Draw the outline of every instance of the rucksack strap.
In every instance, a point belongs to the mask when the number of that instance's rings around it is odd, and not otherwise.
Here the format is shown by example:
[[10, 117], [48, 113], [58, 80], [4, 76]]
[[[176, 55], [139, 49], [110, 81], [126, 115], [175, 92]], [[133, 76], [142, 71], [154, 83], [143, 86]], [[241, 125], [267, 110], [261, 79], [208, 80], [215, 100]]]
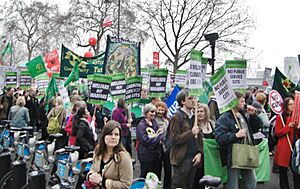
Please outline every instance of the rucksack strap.
[[[58, 118], [62, 112], [63, 111], [63, 107], [61, 107], [57, 115], [53, 116], [57, 118]], [[54, 110], [53, 110], [54, 112], [56, 111]]]

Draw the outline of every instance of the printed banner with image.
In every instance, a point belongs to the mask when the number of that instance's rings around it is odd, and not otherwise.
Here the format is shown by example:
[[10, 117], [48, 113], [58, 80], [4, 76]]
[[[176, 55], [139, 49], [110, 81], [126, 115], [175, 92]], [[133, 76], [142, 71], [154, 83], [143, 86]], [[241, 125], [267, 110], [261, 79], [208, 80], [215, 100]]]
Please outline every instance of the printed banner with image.
[[265, 67], [265, 71], [264, 72], [262, 85], [265, 86], [270, 86], [270, 82], [269, 84], [270, 81], [268, 79], [270, 78], [272, 70], [272, 68], [269, 68]]
[[226, 73], [227, 71], [229, 81], [233, 89], [243, 89], [247, 88], [246, 79], [246, 75], [247, 61], [245, 60], [226, 60], [225, 63], [226, 69]]
[[49, 81], [49, 77], [46, 75], [42, 75], [44, 74], [40, 75], [35, 78], [36, 80], [36, 86], [39, 91], [45, 92], [48, 86]]
[[126, 86], [125, 75], [124, 73], [119, 73], [110, 75], [112, 77], [111, 88], [111, 93], [113, 100], [117, 100], [125, 97], [126, 90]]
[[17, 85], [17, 72], [8, 72], [6, 73], [5, 86], [7, 87], [11, 87], [15, 88]]
[[141, 97], [142, 83], [142, 77], [140, 76], [132, 76], [134, 77], [127, 78], [126, 83], [126, 92], [125, 99], [126, 103], [138, 102], [139, 101]]
[[78, 68], [79, 72], [79, 78], [87, 78], [87, 75], [98, 74], [102, 74], [103, 70], [104, 53], [100, 53], [99, 55], [89, 58], [83, 57], [73, 52], [67, 48], [63, 45], [62, 46], [61, 55], [60, 76], [61, 77], [69, 77], [70, 74], [74, 67], [77, 61], [78, 62], [79, 62]]
[[150, 82], [149, 93], [149, 97], [165, 97], [166, 93], [166, 87], [168, 72], [168, 70], [164, 69], [153, 69], [155, 70], [151, 70], [150, 75]]
[[20, 76], [19, 84], [20, 88], [24, 90], [25, 89], [27, 89], [31, 87], [32, 83], [32, 78], [30, 72], [26, 71], [21, 71]]
[[201, 95], [202, 83], [202, 56], [203, 52], [195, 50], [192, 50], [191, 53], [190, 58], [189, 77], [189, 83], [190, 95], [198, 96]]
[[140, 75], [140, 42], [136, 42], [127, 40], [125, 40], [121, 38], [112, 37], [108, 36], [107, 39], [107, 44], [105, 53], [104, 64], [104, 71], [103, 73], [107, 75], [110, 74], [121, 73], [125, 73], [126, 78], [138, 75]]
[[45, 65], [45, 64], [41, 55], [31, 60], [27, 63], [26, 64], [27, 67], [29, 72], [31, 73], [32, 78], [33, 78], [43, 73], [47, 72]]
[[227, 75], [224, 66], [222, 66], [210, 79], [216, 98], [218, 106], [220, 113], [223, 113], [235, 107], [238, 103], [238, 99], [237, 99]]
[[186, 88], [187, 86], [187, 77], [188, 71], [186, 70], [177, 70], [175, 76], [175, 85], [176, 83], [179, 87], [183, 88]]
[[111, 76], [102, 75], [98, 74], [96, 74], [91, 77], [87, 78], [92, 80], [90, 81], [92, 81], [90, 86], [89, 93], [88, 103], [93, 104], [97, 104], [101, 105], [105, 104], [108, 98], [109, 93], [110, 95], [110, 90], [111, 86], [112, 78]]

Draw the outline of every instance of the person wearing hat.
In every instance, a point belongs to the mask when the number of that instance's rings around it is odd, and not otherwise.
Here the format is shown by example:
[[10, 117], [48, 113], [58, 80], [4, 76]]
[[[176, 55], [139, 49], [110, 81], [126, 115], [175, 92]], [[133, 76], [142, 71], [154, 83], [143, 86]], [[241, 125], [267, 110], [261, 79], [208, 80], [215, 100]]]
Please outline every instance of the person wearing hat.
[[156, 174], [160, 179], [161, 158], [161, 154], [162, 148], [161, 143], [163, 136], [163, 129], [161, 129], [155, 120], [156, 112], [156, 107], [151, 104], [146, 104], [143, 110], [144, 117], [140, 122], [137, 127], [137, 141], [138, 139], [137, 150], [138, 158], [140, 162], [140, 178], [146, 178], [147, 173], [152, 172]]

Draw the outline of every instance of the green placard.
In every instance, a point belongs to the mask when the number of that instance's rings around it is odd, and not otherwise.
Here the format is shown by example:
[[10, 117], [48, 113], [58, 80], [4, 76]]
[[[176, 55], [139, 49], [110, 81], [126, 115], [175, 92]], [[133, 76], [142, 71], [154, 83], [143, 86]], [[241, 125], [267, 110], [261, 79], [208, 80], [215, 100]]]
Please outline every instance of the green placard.
[[141, 97], [142, 83], [142, 76], [135, 76], [127, 78], [126, 83], [126, 90], [125, 99], [126, 103], [138, 102], [139, 101]]
[[97, 74], [92, 77], [89, 77], [89, 79], [92, 79], [90, 83], [89, 90], [89, 94], [88, 103], [95, 104], [103, 105], [107, 101], [110, 90], [112, 79], [112, 78], [113, 77], [104, 75]]
[[149, 95], [150, 99], [152, 97], [161, 97], [161, 98], [165, 97], [166, 93], [166, 86], [167, 82], [168, 70], [164, 69], [152, 69], [150, 73], [150, 80]]
[[24, 90], [30, 88], [32, 84], [32, 79], [31, 75], [29, 71], [21, 71], [20, 76], [19, 84], [20, 88]]
[[123, 73], [119, 73], [110, 75], [112, 78], [111, 89], [111, 93], [113, 100], [117, 100], [125, 97], [126, 89], [126, 85], [125, 74]]
[[17, 85], [17, 72], [6, 72], [5, 77], [6, 75], [6, 79], [5, 83], [6, 87], [11, 87], [15, 88]]

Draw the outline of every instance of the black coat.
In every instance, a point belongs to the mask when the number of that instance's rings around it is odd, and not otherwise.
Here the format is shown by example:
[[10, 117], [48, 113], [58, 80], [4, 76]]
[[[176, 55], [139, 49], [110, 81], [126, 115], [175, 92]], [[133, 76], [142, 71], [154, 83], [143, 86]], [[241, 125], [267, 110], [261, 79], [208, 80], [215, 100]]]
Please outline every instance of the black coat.
[[86, 120], [80, 120], [78, 125], [77, 125], [73, 123], [72, 131], [72, 135], [75, 136], [76, 136], [76, 140], [75, 145], [80, 147], [80, 151], [84, 153], [84, 154], [90, 152], [88, 151], [93, 151], [95, 146], [95, 142], [93, 137], [93, 133], [89, 125]]

